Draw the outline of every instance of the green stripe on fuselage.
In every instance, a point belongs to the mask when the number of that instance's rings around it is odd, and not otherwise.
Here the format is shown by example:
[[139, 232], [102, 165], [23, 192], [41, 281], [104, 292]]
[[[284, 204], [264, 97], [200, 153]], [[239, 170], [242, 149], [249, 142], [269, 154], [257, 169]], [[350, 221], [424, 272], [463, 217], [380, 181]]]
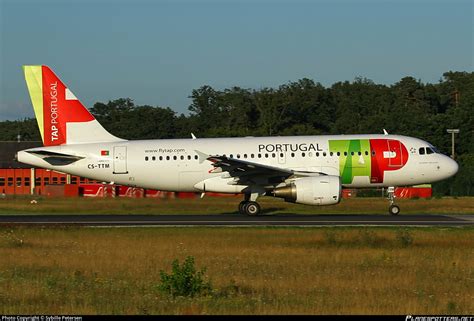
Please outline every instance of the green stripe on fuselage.
[[[363, 176], [370, 177], [371, 171], [370, 144], [369, 140], [329, 140], [329, 151], [334, 153], [333, 157], [338, 157], [339, 161], [339, 168], [341, 179], [343, 184], [351, 184], [355, 176]], [[337, 156], [337, 152], [339, 152], [340, 156]], [[367, 151], [368, 155], [365, 155]], [[347, 155], [344, 154], [346, 151]]]

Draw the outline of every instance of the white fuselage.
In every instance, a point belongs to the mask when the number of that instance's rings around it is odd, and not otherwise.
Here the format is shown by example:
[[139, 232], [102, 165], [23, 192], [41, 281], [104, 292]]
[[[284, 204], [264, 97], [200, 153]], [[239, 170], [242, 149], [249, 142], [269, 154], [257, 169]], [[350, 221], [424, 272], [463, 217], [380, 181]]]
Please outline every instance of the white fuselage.
[[[226, 193], [237, 193], [242, 191], [243, 186], [227, 184], [225, 173], [211, 173], [213, 163], [200, 157], [198, 152], [210, 155], [221, 155], [254, 163], [299, 171], [321, 173], [343, 177], [342, 186], [356, 188], [388, 186], [404, 186], [435, 182], [449, 177], [457, 173], [458, 165], [450, 157], [437, 153], [420, 153], [420, 148], [431, 148], [430, 144], [419, 139], [395, 135], [335, 135], [331, 136], [307, 136], [183, 139], [148, 140], [77, 144], [35, 148], [18, 153], [18, 161], [28, 164], [106, 182], [169, 191], [202, 191], [203, 187], [199, 183], [212, 178], [219, 178], [220, 182], [207, 190]], [[85, 157], [69, 165], [52, 165], [32, 152], [43, 151]], [[372, 147], [377, 142], [379, 150], [375, 152]], [[347, 151], [343, 150], [345, 145], [350, 146]], [[393, 142], [399, 142], [395, 148]]]

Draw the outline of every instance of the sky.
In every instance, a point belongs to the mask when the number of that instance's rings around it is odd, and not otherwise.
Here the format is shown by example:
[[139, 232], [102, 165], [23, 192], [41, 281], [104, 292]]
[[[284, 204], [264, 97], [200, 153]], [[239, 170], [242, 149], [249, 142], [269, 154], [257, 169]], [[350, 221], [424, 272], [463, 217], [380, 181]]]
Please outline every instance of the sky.
[[169, 107], [178, 113], [188, 113], [191, 91], [207, 84], [219, 90], [234, 86], [257, 89], [274, 87], [306, 77], [328, 86], [339, 81], [352, 81], [356, 77], [366, 77], [378, 83], [390, 85], [409, 75], [424, 82], [437, 83], [446, 71], [474, 71], [474, 0], [366, 0], [300, 1], [268, 0], [174, 1], [116, 0], [88, 1], [0, 0], [0, 121], [34, 117], [21, 66], [26, 64], [49, 65], [78, 98], [87, 106], [120, 98], [131, 98], [138, 105]]

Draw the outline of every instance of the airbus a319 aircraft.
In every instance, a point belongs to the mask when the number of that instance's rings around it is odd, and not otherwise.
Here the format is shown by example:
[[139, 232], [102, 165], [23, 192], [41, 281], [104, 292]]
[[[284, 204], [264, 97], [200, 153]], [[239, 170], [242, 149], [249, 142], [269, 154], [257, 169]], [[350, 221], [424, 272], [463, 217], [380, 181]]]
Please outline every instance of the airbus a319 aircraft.
[[266, 195], [282, 198], [288, 202], [312, 205], [332, 205], [340, 202], [342, 188], [363, 188], [388, 187], [390, 204], [389, 213], [396, 216], [401, 210], [395, 203], [393, 195], [394, 187], [430, 183], [452, 177], [458, 170], [458, 164], [447, 156], [441, 154], [428, 142], [412, 137], [385, 134], [222, 138], [210, 138], [168, 139], [131, 141], [119, 138], [107, 132], [61, 80], [46, 66], [24, 66], [24, 74], [44, 146], [18, 152], [17, 157], [20, 162], [36, 166], [106, 182], [167, 191], [235, 193], [243, 193], [244, 199], [239, 205], [239, 213], [258, 216], [261, 208], [256, 201], [259, 196]]

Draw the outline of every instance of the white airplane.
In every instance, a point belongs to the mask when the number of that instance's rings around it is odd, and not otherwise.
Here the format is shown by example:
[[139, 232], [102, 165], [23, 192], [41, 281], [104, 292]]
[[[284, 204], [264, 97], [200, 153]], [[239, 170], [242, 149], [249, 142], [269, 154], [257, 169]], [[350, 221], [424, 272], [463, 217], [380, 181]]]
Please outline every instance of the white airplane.
[[21, 151], [16, 155], [19, 161], [31, 165], [107, 182], [166, 191], [241, 193], [245, 195], [239, 206], [239, 213], [250, 215], [259, 215], [260, 207], [256, 201], [259, 196], [266, 195], [282, 198], [288, 202], [312, 205], [332, 205], [340, 202], [342, 188], [363, 188], [388, 187], [390, 204], [389, 213], [395, 216], [401, 210], [394, 202], [394, 187], [430, 183], [452, 177], [458, 170], [458, 164], [447, 156], [440, 154], [431, 144], [416, 138], [386, 134], [265, 137], [224, 138], [196, 139], [194, 135], [189, 139], [129, 140], [121, 139], [107, 132], [75, 96], [47, 66], [24, 66], [24, 73], [44, 146]]

